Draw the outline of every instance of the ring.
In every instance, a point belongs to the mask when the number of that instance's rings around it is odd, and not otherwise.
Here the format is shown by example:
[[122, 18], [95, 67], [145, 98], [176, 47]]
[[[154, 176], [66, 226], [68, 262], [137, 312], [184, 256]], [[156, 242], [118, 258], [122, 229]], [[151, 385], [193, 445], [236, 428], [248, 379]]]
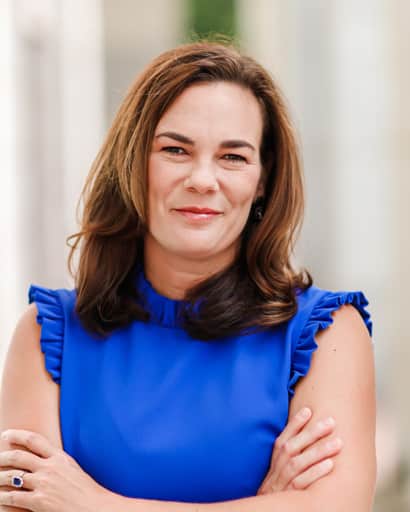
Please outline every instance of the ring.
[[23, 487], [24, 483], [23, 475], [27, 472], [23, 471], [23, 473], [19, 476], [12, 476], [11, 479], [11, 485], [14, 487], [19, 488]]

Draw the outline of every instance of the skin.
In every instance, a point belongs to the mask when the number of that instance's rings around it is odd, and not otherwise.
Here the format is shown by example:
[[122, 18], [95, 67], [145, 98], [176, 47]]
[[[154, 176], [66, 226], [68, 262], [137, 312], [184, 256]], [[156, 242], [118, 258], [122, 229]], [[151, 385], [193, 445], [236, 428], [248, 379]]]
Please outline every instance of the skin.
[[[100, 486], [63, 451], [59, 421], [59, 387], [46, 371], [40, 347], [40, 328], [36, 322], [36, 307], [31, 305], [18, 323], [7, 354], [0, 399], [0, 430], [9, 429], [9, 439], [0, 441], [0, 511], [63, 512], [127, 511], [230, 512], [292, 512], [320, 510], [370, 512], [375, 482], [375, 457], [374, 440], [375, 406], [373, 354], [367, 331], [357, 311], [351, 306], [342, 307], [333, 315], [334, 321], [331, 327], [317, 335], [318, 350], [314, 354], [308, 375], [297, 385], [290, 407], [290, 418], [287, 426], [273, 447], [271, 467], [256, 497], [212, 504], [177, 503], [124, 498]], [[160, 120], [154, 135], [172, 131], [174, 135], [154, 138], [149, 164], [149, 233], [145, 241], [145, 273], [159, 293], [172, 298], [183, 298], [186, 289], [205, 277], [225, 267], [235, 256], [239, 238], [253, 201], [263, 193], [263, 172], [258, 151], [245, 146], [234, 148], [220, 147], [223, 141], [240, 139], [259, 149], [262, 130], [262, 118], [258, 103], [251, 93], [233, 84], [220, 83], [193, 85], [181, 95]], [[219, 214], [203, 222], [175, 211], [186, 205], [214, 208]], [[29, 471], [24, 477], [28, 487], [26, 492], [5, 487], [11, 474], [20, 474], [21, 468]], [[181, 135], [188, 137], [193, 143], [181, 142]], [[300, 412], [307, 406], [309, 413], [303, 418]], [[329, 416], [334, 422], [324, 423]]]

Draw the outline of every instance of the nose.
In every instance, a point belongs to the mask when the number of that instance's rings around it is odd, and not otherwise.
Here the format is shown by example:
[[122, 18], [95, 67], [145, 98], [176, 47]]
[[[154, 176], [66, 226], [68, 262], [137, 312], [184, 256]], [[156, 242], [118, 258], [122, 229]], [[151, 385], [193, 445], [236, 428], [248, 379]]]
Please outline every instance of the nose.
[[184, 179], [184, 186], [189, 190], [198, 192], [202, 194], [209, 192], [216, 192], [219, 188], [218, 182], [215, 170], [211, 162], [203, 162], [193, 165], [188, 176]]

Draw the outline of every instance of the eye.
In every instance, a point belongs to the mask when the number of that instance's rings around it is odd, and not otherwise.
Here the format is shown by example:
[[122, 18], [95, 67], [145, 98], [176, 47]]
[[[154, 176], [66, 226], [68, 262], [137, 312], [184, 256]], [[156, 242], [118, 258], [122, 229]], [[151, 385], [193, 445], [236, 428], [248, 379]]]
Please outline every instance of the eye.
[[235, 162], [246, 162], [246, 158], [241, 155], [235, 154], [226, 154], [222, 157], [225, 159]]
[[175, 146], [168, 146], [163, 148], [162, 147], [162, 151], [169, 152], [167, 153], [178, 155], [182, 155], [186, 154], [185, 150], [183, 148]]

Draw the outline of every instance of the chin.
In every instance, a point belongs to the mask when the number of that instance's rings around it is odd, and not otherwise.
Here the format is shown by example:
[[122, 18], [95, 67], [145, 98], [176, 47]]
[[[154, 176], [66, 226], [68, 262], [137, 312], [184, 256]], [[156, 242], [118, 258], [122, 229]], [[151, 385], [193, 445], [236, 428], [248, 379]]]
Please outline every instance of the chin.
[[176, 253], [180, 256], [190, 259], [196, 259], [200, 260], [214, 257], [227, 251], [229, 246], [226, 242], [222, 245], [217, 243], [221, 240], [216, 241], [209, 238], [201, 238], [197, 239], [191, 236], [187, 237], [175, 238], [170, 245], [169, 248], [172, 252]]
[[215, 248], [209, 245], [203, 244], [185, 243], [173, 248], [175, 253], [178, 253], [179, 255], [189, 259], [195, 259], [200, 260], [210, 258], [215, 255], [221, 252], [220, 250], [215, 250]]
[[208, 260], [226, 255], [233, 251], [234, 241], [223, 237], [218, 232], [217, 236], [209, 236], [211, 233], [182, 233], [170, 230], [168, 233], [161, 232], [162, 237], [151, 237], [151, 242], [153, 242], [152, 249], [161, 247], [161, 251], [165, 256], [168, 252], [169, 255], [174, 254], [181, 258], [200, 261], [203, 260]]

